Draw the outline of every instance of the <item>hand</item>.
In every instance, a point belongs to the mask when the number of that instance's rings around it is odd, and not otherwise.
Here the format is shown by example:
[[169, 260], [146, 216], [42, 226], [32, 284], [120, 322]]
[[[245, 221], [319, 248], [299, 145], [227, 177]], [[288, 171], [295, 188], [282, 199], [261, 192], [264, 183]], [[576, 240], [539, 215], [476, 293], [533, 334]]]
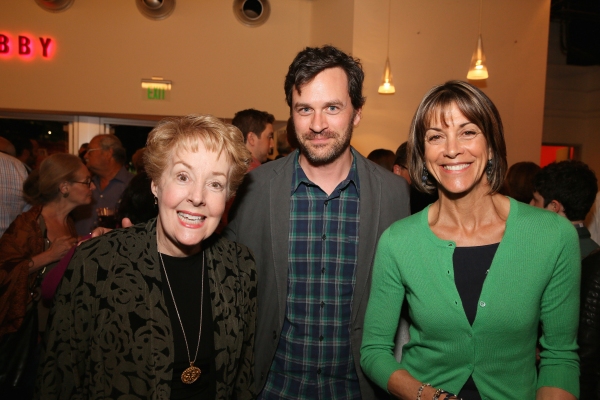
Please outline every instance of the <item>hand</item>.
[[94, 238], [102, 235], [111, 231], [113, 229], [101, 227], [96, 227], [91, 233], [91, 238]]
[[78, 237], [77, 246], [78, 246], [84, 242], [92, 238], [92, 233], [89, 233], [89, 234], [81, 236]]
[[69, 236], [61, 236], [63, 237], [56, 238], [51, 244], [47, 251], [51, 256], [52, 261], [58, 261], [76, 244], [77, 240], [76, 238]]

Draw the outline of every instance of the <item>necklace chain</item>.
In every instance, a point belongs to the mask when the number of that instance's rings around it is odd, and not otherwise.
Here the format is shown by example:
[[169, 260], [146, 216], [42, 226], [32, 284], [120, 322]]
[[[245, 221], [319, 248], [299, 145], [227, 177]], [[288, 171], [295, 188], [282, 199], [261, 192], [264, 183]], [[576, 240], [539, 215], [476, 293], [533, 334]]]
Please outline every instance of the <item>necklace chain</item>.
[[183, 334], [185, 342], [188, 355], [188, 359], [191, 366], [195, 363], [198, 354], [201, 336], [202, 331], [203, 309], [204, 276], [205, 260], [204, 253], [202, 256], [202, 269], [201, 292], [201, 299], [200, 322], [200, 326], [198, 338], [198, 342], [194, 360], [191, 360], [190, 352], [186, 335], [174, 296], [173, 292], [164, 263], [162, 256], [162, 253], [159, 252], [160, 261], [164, 271], [167, 282], [176, 312]]

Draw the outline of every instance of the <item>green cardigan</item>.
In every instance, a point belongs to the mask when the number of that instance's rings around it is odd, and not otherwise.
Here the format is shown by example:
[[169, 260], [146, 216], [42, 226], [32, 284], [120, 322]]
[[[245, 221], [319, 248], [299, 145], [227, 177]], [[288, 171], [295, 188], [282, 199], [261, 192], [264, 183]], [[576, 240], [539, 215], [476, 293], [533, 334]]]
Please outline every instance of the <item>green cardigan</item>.
[[[366, 374], [381, 387], [385, 389], [392, 372], [404, 368], [418, 380], [455, 393], [459, 392], [471, 374], [483, 399], [534, 399], [536, 390], [543, 386], [558, 387], [578, 396], [579, 367], [576, 342], [579, 304], [580, 268], [578, 238], [575, 229], [566, 218], [510, 199], [510, 211], [506, 224], [506, 229], [484, 284], [473, 326], [469, 324], [454, 282], [453, 254], [456, 243], [439, 239], [430, 229], [428, 223], [428, 209], [395, 223], [383, 233], [378, 245], [361, 349], [361, 365]], [[404, 346], [402, 361], [398, 364], [393, 355], [395, 335], [402, 303], [406, 297], [411, 318], [410, 341]], [[536, 368], [536, 346], [540, 322], [543, 328], [541, 359], [538, 372]]]

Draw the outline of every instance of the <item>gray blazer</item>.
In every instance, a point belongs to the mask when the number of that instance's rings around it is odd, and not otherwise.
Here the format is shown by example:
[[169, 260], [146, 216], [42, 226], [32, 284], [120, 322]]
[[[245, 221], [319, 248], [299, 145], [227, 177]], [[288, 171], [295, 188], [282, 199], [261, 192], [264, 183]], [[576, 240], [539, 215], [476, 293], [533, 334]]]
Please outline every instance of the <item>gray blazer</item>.
[[[255, 340], [255, 376], [257, 393], [263, 388], [278, 345], [279, 338], [283, 325], [286, 306], [288, 275], [290, 192], [296, 151], [286, 157], [268, 163], [250, 172], [238, 193], [232, 211], [230, 221], [224, 234], [230, 239], [248, 246], [255, 254], [258, 277], [258, 316]], [[356, 161], [360, 185], [360, 212], [358, 257], [355, 288], [352, 302], [351, 333], [352, 352], [360, 384], [363, 399], [374, 399], [376, 387], [363, 373], [360, 366], [360, 351], [364, 318], [370, 290], [372, 268], [377, 241], [384, 230], [397, 220], [410, 215], [408, 185], [405, 180], [380, 167], [353, 151]]]

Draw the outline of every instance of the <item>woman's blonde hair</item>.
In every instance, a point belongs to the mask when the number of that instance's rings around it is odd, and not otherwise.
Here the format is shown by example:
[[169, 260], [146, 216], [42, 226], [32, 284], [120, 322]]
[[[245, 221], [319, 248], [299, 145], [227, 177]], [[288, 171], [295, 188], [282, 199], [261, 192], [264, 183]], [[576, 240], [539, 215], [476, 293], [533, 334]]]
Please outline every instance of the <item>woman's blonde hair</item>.
[[34, 170], [28, 177], [23, 185], [24, 196], [27, 202], [33, 205], [44, 205], [56, 199], [59, 195], [60, 191], [59, 187], [62, 182], [75, 180], [75, 175], [83, 164], [80, 158], [77, 156], [65, 153], [57, 153], [51, 155], [42, 161], [38, 170]]
[[159, 184], [161, 176], [174, 152], [181, 149], [196, 152], [200, 143], [209, 151], [223, 154], [231, 165], [228, 182], [227, 197], [231, 197], [242, 182], [251, 160], [251, 154], [244, 143], [243, 136], [239, 129], [232, 125], [226, 124], [216, 117], [209, 115], [193, 115], [188, 116], [167, 118], [159, 122], [157, 126], [151, 131], [147, 139], [146, 150], [143, 155], [145, 169], [148, 175], [155, 184]]

